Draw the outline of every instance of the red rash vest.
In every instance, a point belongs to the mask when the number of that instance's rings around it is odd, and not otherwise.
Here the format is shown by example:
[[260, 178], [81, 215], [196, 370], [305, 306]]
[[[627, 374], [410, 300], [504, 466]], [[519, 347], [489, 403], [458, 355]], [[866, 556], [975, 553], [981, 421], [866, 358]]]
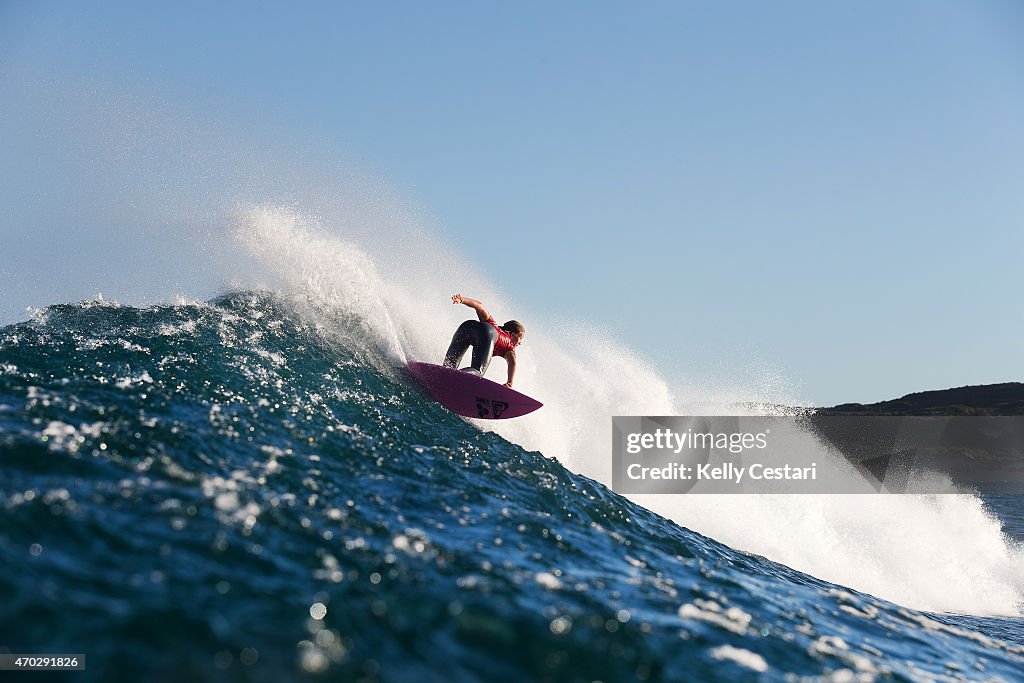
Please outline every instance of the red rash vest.
[[492, 316], [485, 321], [494, 327], [498, 333], [498, 337], [494, 344], [493, 355], [507, 358], [509, 353], [514, 358], [514, 346], [510, 333], [498, 326]]

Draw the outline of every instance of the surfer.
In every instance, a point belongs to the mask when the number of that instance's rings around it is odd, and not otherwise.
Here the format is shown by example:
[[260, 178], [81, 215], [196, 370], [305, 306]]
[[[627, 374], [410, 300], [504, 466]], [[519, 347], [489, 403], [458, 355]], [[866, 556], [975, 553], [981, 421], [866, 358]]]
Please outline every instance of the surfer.
[[507, 381], [504, 386], [511, 388], [516, 368], [516, 347], [521, 344], [525, 334], [525, 327], [517, 320], [510, 320], [499, 327], [491, 315], [479, 301], [455, 293], [452, 297], [453, 304], [463, 304], [475, 310], [479, 320], [467, 320], [457, 328], [445, 356], [444, 365], [451, 368], [456, 368], [469, 347], [473, 347], [471, 366], [462, 370], [483, 376], [493, 356], [503, 357], [507, 361], [508, 367]]

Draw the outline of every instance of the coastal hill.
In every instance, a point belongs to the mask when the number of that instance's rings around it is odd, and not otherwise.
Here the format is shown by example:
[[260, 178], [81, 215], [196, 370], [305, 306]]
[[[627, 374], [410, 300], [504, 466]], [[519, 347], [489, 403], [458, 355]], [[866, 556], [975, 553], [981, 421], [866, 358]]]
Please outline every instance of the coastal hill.
[[933, 415], [940, 416], [997, 416], [1024, 415], [1024, 383], [1018, 382], [971, 386], [913, 393], [900, 398], [871, 404], [849, 403], [827, 408], [819, 408], [816, 413], [827, 415], [925, 416]]

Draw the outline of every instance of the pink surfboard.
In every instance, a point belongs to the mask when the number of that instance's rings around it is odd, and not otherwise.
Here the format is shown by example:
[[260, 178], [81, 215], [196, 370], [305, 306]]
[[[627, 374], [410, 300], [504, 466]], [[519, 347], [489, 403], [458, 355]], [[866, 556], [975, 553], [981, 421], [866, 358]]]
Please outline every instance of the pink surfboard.
[[508, 419], [528, 414], [540, 408], [543, 404], [519, 392], [481, 376], [429, 363], [410, 361], [407, 366], [413, 376], [418, 380], [433, 399], [458, 415], [481, 419]]

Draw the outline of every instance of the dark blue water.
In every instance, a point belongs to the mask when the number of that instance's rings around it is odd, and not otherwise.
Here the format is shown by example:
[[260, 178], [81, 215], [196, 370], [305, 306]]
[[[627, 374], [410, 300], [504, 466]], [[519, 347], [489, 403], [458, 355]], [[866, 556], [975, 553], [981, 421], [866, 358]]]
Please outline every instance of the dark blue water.
[[[661, 518], [549, 459], [477, 429], [425, 399], [401, 374], [307, 326], [271, 295], [239, 292], [205, 304], [138, 309], [98, 303], [49, 307], [29, 322], [0, 329], [0, 646], [12, 652], [86, 652], [87, 671], [54, 677], [74, 681], [335, 680], [400, 681], [891, 680], [1024, 680], [1024, 622], [1021, 618], [938, 615], [907, 609], [738, 551]], [[1021, 534], [1022, 505], [1011, 498], [993, 501], [1011, 533]]]
[[1002, 524], [1003, 532], [1012, 539], [1018, 542], [1024, 542], [1024, 496], [1017, 494], [985, 494], [982, 498], [986, 503], [998, 516]]

